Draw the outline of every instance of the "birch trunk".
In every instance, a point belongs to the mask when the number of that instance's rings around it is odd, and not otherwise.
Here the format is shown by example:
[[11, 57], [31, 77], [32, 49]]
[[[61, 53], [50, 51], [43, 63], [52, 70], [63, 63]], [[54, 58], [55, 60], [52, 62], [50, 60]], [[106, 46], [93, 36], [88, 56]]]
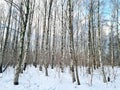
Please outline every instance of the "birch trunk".
[[21, 70], [22, 73], [24, 69], [25, 71], [27, 64], [27, 60], [29, 59], [29, 55], [30, 51], [29, 53], [30, 49], [30, 45], [31, 35], [31, 31], [33, 19], [34, 11], [35, 4], [35, 0], [32, 0], [34, 1], [30, 3], [31, 7], [31, 10], [32, 14], [31, 12], [29, 16], [28, 19], [29, 17], [28, 26], [27, 39], [26, 48], [25, 49], [25, 53], [23, 59]]
[[51, 67], [53, 70], [54, 66], [55, 54], [55, 35], [56, 31], [55, 33], [56, 28], [55, 24], [56, 26], [56, 11], [54, 12], [55, 14], [53, 15], [55, 15], [54, 19], [54, 23], [53, 36], [53, 41], [52, 46], [53, 44], [52, 49], [52, 63]]
[[104, 68], [102, 61], [101, 54], [102, 56], [101, 51], [101, 36], [100, 23], [100, 18], [99, 14], [100, 16], [99, 9], [100, 5], [100, 1], [98, 0], [98, 52], [100, 65], [102, 71], [103, 77], [103, 82], [106, 83], [107, 82], [105, 73]]
[[[77, 78], [77, 82], [79, 86], [80, 84], [78, 73], [78, 70], [77, 67], [78, 69], [77, 65], [77, 61], [75, 55], [74, 43], [73, 34], [73, 9], [72, 2], [73, 1], [69, 0], [68, 4], [69, 6], [69, 28], [70, 32], [69, 30], [70, 40], [70, 50], [71, 64], [71, 69], [72, 73], [71, 71], [72, 75], [72, 78], [73, 84], [76, 80]], [[74, 69], [76, 70], [76, 79], [75, 77], [75, 73]], [[75, 68], [74, 68], [74, 64], [75, 64]]]
[[39, 18], [38, 20], [38, 28], [35, 33], [36, 40], [35, 45], [36, 43], [35, 50], [35, 59], [33, 63], [34, 66], [37, 67], [38, 57], [39, 44]]
[[50, 21], [51, 11], [53, 0], [50, 0], [49, 7], [48, 21], [48, 26], [47, 31], [46, 35], [47, 33], [46, 42], [46, 52], [45, 53], [46, 57], [45, 68], [45, 73], [46, 71], [45, 75], [48, 76], [48, 71], [49, 59], [48, 61], [49, 57], [49, 37], [50, 25]]
[[63, 1], [64, 0], [61, 1], [62, 5], [61, 3], [62, 11], [62, 13], [61, 20], [62, 18], [61, 23], [61, 55], [60, 68], [62, 73], [64, 71], [63, 68], [64, 55], [64, 51], [65, 53], [64, 48], [65, 50], [64, 43], [64, 34], [63, 21], [63, 3], [64, 5]]
[[47, 10], [47, 0], [45, 0], [44, 5], [44, 18], [43, 25], [43, 29], [42, 34], [43, 32], [42, 36], [41, 49], [41, 56], [42, 60], [41, 61], [39, 69], [40, 67], [40, 71], [42, 71], [42, 64], [44, 63], [45, 65], [44, 55], [45, 57], [44, 53], [45, 55], [45, 40], [46, 28], [46, 24]]
[[[24, 38], [26, 30], [28, 20], [29, 12], [29, 2], [31, 1], [27, 0], [24, 2], [21, 1], [21, 7], [20, 11], [21, 23], [21, 27], [20, 40], [20, 53], [18, 58], [18, 62], [16, 68], [16, 70], [14, 78], [14, 85], [18, 85], [19, 83], [19, 75], [21, 71], [21, 67], [23, 60], [23, 52], [24, 42]], [[26, 3], [26, 8], [25, 6], [26, 9], [26, 13], [24, 18], [23, 14], [24, 15], [22, 11], [23, 9], [23, 3]]]

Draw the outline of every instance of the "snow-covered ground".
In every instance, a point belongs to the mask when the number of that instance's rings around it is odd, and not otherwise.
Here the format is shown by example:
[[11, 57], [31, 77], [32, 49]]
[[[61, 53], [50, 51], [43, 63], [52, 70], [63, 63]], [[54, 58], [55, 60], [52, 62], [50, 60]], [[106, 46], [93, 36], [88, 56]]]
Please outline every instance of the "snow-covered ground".
[[93, 76], [93, 82], [91, 87], [90, 85], [90, 75], [87, 75], [85, 71], [87, 71], [86, 70], [82, 68], [81, 70], [79, 67], [79, 76], [81, 84], [82, 85], [77, 85], [77, 83], [72, 83], [71, 76], [68, 68], [66, 68], [64, 73], [59, 73], [59, 69], [57, 68], [53, 69], [53, 70], [49, 68], [49, 75], [47, 78], [44, 74], [44, 69], [41, 73], [38, 68], [34, 68], [33, 66], [28, 66], [26, 71], [22, 74], [20, 76], [19, 80], [19, 85], [15, 86], [14, 84], [13, 86], [13, 81], [15, 70], [11, 67], [8, 68], [0, 77], [0, 90], [120, 90], [120, 68], [115, 67], [114, 74], [112, 69], [107, 67], [106, 70], [106, 74], [110, 75], [111, 77], [111, 82], [105, 84], [102, 80], [102, 74], [100, 70], [98, 70], [94, 71]]

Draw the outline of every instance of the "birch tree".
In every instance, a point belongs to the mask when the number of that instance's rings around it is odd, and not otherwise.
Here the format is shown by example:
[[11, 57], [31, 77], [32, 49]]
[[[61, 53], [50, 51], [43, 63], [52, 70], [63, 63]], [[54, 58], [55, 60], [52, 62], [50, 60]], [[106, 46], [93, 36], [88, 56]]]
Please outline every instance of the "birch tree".
[[[21, 22], [21, 26], [20, 39], [20, 51], [18, 59], [18, 64], [17, 62], [16, 70], [14, 78], [14, 85], [18, 85], [19, 83], [19, 76], [21, 71], [21, 67], [23, 60], [23, 53], [24, 49], [23, 51], [24, 43], [25, 37], [24, 39], [25, 35], [25, 34], [27, 26], [29, 14], [30, 9], [30, 5], [28, 4], [30, 4], [30, 0], [24, 0], [26, 1], [21, 1], [20, 12]], [[26, 11], [25, 13], [24, 11], [24, 7]]]
[[63, 21], [64, 17], [63, 14], [64, 16], [63, 10], [64, 2], [66, 1], [61, 0], [61, 7], [62, 11], [61, 20], [61, 59], [60, 64], [61, 72], [63, 72], [63, 62], [65, 58], [65, 50], [64, 52], [65, 48], [65, 41], [64, 43], [65, 39], [64, 41], [65, 37], [64, 39], [65, 32], [64, 27], [64, 19]]
[[48, 23], [47, 21], [48, 26], [47, 26], [46, 39], [46, 53], [45, 51], [46, 55], [45, 70], [45, 75], [48, 76], [48, 70], [49, 60], [46, 59], [49, 59], [49, 36], [50, 26], [50, 22], [51, 10], [53, 2], [53, 0], [50, 0], [49, 5], [48, 18]]
[[[71, 66], [72, 80], [73, 84], [76, 80], [77, 79], [78, 86], [79, 84], [80, 86], [79, 76], [78, 75], [77, 62], [75, 55], [74, 43], [73, 34], [73, 8], [72, 1], [70, 0], [68, 0], [69, 10], [69, 29], [70, 43], [70, 60], [71, 64], [70, 68]], [[75, 76], [75, 72], [76, 71], [76, 79]], [[74, 66], [75, 64], [75, 68]], [[74, 69], [75, 69], [75, 70], [74, 70]]]
[[56, 10], [55, 8], [54, 15], [54, 21], [53, 30], [53, 34], [52, 47], [52, 63], [51, 67], [53, 70], [54, 66], [55, 56], [55, 46], [56, 38], [55, 40], [56, 30], [55, 32], [56, 28]]
[[103, 64], [101, 56], [102, 56], [101, 51], [101, 35], [100, 22], [100, 10], [99, 12], [100, 8], [100, 1], [98, 0], [98, 13], [97, 11], [98, 15], [98, 52], [100, 65], [102, 71], [103, 77], [103, 82], [106, 83], [107, 82], [105, 73]]

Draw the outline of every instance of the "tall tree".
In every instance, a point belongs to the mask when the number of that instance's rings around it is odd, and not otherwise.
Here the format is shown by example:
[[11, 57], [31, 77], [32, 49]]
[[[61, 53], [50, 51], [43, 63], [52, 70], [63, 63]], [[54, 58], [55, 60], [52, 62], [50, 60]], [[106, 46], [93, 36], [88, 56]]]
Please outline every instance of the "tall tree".
[[55, 41], [56, 41], [55, 37], [56, 31], [55, 32], [56, 28], [56, 10], [55, 8], [54, 14], [55, 18], [54, 16], [54, 23], [53, 28], [54, 26], [53, 30], [53, 34], [52, 47], [52, 63], [51, 67], [53, 70], [54, 66], [55, 56]]
[[65, 47], [64, 43], [65, 45], [64, 38], [65, 40], [64, 36], [65, 32], [63, 31], [65, 31], [63, 27], [64, 27], [64, 23], [63, 20], [64, 18], [63, 13], [64, 15], [63, 10], [64, 2], [65, 1], [61, 0], [61, 6], [62, 10], [61, 21], [61, 59], [60, 64], [61, 72], [63, 72], [63, 62], [65, 58], [65, 50], [64, 52], [65, 48]]
[[[72, 71], [72, 81], [75, 82], [77, 78], [77, 83], [78, 83], [78, 85], [80, 85], [79, 77], [78, 77], [78, 67], [77, 67], [77, 61], [75, 56], [75, 49], [74, 49], [74, 39], [73, 39], [73, 4], [72, 3], [73, 3], [71, 0], [68, 0], [68, 5], [69, 5], [69, 36], [70, 36], [70, 59], [71, 59], [71, 71]], [[76, 70], [76, 79], [75, 79], [75, 70]], [[74, 63], [75, 63], [75, 67], [74, 67]], [[74, 70], [74, 69], [76, 69]]]
[[48, 18], [48, 22], [47, 23], [48, 25], [46, 35], [46, 53], [45, 51], [46, 55], [45, 70], [45, 75], [48, 76], [48, 70], [49, 60], [46, 60], [50, 58], [49, 55], [49, 51], [50, 53], [49, 48], [49, 38], [50, 24], [50, 20], [51, 12], [53, 1], [54, 0], [50, 0], [49, 5]]
[[[43, 25], [42, 34], [41, 47], [41, 55], [42, 53], [41, 57], [42, 59], [41, 63], [43, 63], [44, 62], [45, 64], [44, 55], [43, 55], [45, 52], [45, 40], [46, 26], [46, 22], [47, 18], [46, 20], [47, 16], [47, 0], [44, 0], [44, 15], [43, 19], [44, 17], [43, 21]], [[42, 69], [42, 64], [40, 64], [40, 68]]]
[[98, 0], [98, 13], [97, 11], [98, 15], [98, 52], [99, 58], [100, 66], [102, 70], [103, 78], [103, 82], [106, 83], [107, 82], [105, 73], [103, 64], [102, 60], [101, 56], [102, 58], [102, 54], [101, 51], [102, 53], [101, 48], [101, 34], [100, 21], [100, 1]]
[[[21, 22], [21, 26], [20, 39], [20, 51], [18, 59], [18, 64], [17, 62], [16, 70], [14, 78], [14, 85], [18, 85], [19, 83], [18, 79], [19, 81], [19, 75], [21, 71], [21, 67], [23, 60], [23, 55], [24, 47], [24, 43], [25, 37], [24, 39], [25, 35], [25, 34], [27, 26], [29, 16], [30, 6], [29, 7], [30, 3], [30, 0], [23, 0], [25, 1], [21, 1], [20, 12]], [[24, 12], [24, 7], [25, 9], [26, 12]]]
[[34, 0], [30, 2], [30, 8], [31, 8], [29, 12], [30, 12], [29, 16], [28, 25], [27, 38], [27, 44], [25, 50], [26, 48], [23, 61], [23, 65], [22, 70], [25, 70], [26, 68], [28, 59], [31, 59], [29, 58], [30, 48], [31, 35], [32, 29], [33, 20], [34, 12], [35, 4], [35, 0]]

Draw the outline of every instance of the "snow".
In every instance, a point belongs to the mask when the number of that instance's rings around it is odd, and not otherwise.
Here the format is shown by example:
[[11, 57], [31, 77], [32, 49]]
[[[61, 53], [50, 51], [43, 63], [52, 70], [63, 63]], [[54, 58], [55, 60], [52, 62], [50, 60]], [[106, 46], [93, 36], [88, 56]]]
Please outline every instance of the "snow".
[[86, 74], [86, 69], [84, 68], [79, 68], [79, 76], [81, 84], [82, 85], [77, 85], [77, 83], [72, 83], [71, 76], [70, 71], [69, 73], [69, 68], [65, 68], [65, 69], [64, 73], [58, 73], [61, 71], [58, 68], [52, 69], [49, 68], [48, 70], [49, 72], [49, 76], [47, 77], [45, 76], [44, 69], [43, 71], [39, 71], [39, 68], [35, 68], [32, 66], [28, 66], [26, 70], [23, 74], [20, 74], [19, 83], [20, 84], [16, 86], [12, 84], [14, 83], [13, 82], [15, 70], [11, 67], [8, 68], [4, 73], [0, 75], [0, 90], [120, 90], [120, 68], [116, 67], [114, 70], [114, 71], [110, 68], [107, 67], [106, 70], [106, 74], [111, 76], [111, 82], [105, 83], [103, 83], [102, 79], [101, 70], [95, 70], [93, 74], [92, 87], [90, 84], [90, 79], [91, 75]]

